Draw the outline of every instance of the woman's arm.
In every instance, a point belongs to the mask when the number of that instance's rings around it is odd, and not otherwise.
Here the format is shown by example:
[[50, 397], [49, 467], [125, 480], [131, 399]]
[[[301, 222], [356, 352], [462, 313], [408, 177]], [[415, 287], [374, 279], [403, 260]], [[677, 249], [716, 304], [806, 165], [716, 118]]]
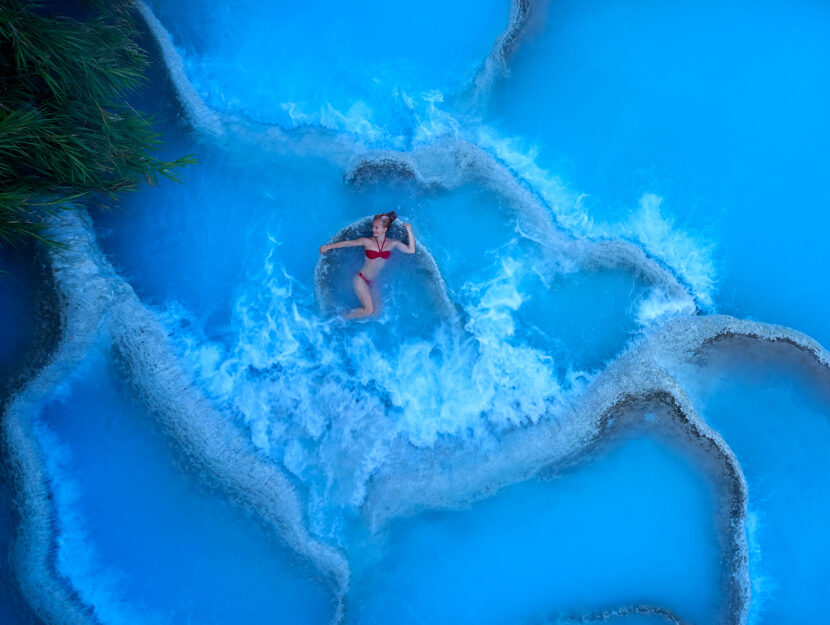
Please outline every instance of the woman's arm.
[[401, 241], [396, 241], [396, 246], [405, 253], [412, 254], [415, 252], [415, 240], [414, 235], [412, 231], [411, 224], [404, 222], [401, 225], [406, 228], [408, 235], [408, 245], [406, 245]]
[[366, 238], [359, 238], [359, 239], [343, 241], [338, 242], [331, 244], [324, 244], [319, 248], [319, 252], [323, 254], [332, 249], [337, 249], [345, 247], [365, 246]]

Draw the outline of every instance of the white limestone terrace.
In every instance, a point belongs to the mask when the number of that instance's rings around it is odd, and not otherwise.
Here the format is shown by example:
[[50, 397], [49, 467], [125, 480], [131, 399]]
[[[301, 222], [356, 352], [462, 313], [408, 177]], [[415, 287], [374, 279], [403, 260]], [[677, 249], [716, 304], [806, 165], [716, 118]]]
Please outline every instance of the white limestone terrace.
[[6, 401], [0, 422], [0, 437], [12, 488], [16, 494], [15, 501], [17, 527], [10, 556], [19, 590], [36, 615], [46, 623], [86, 624], [97, 623], [90, 609], [82, 603], [69, 582], [58, 574], [55, 565], [55, 528], [51, 494], [32, 428], [37, 406], [64, 378], [76, 363], [82, 360], [99, 335], [99, 321], [105, 313], [109, 302], [94, 262], [87, 259], [84, 249], [76, 250], [71, 238], [64, 241], [70, 248], [54, 256], [52, 267], [56, 279], [60, 280], [66, 273], [65, 262], [72, 259], [77, 263], [73, 275], [88, 287], [72, 299], [58, 298], [63, 305], [61, 317], [61, 338], [48, 360]]
[[[141, 304], [130, 287], [116, 275], [97, 247], [90, 220], [81, 213], [66, 213], [54, 231], [67, 248], [52, 255], [55, 282], [63, 302], [63, 338], [49, 363], [11, 400], [5, 412], [3, 436], [27, 521], [19, 528], [15, 551], [18, 580], [27, 599], [46, 622], [91, 622], [91, 615], [53, 568], [54, 532], [48, 491], [37, 451], [28, 430], [38, 400], [46, 396], [101, 335], [108, 338], [130, 373], [131, 382], [195, 472], [207, 478], [230, 499], [252, 510], [339, 587], [341, 598], [348, 580], [348, 566], [341, 554], [312, 540], [304, 527], [300, 504], [288, 480], [268, 461], [255, 454], [243, 434], [232, 427], [194, 389], [171, 353], [160, 325]], [[828, 370], [830, 354], [809, 337], [787, 328], [722, 316], [675, 318], [651, 333], [598, 376], [568, 418], [510, 431], [503, 437], [499, 455], [486, 458], [449, 445], [426, 451], [402, 444], [389, 464], [394, 470], [375, 475], [363, 510], [375, 528], [394, 517], [411, 514], [428, 507], [454, 507], [489, 494], [559, 463], [570, 463], [645, 406], [668, 413], [675, 434], [710, 459], [720, 477], [727, 500], [722, 524], [727, 546], [729, 612], [723, 623], [745, 623], [749, 592], [745, 534], [746, 485], [735, 457], [718, 435], [699, 419], [684, 391], [659, 363], [666, 358], [692, 358], [704, 346], [728, 337], [789, 345]]]
[[[746, 623], [749, 603], [748, 549], [744, 530], [747, 511], [747, 491], [745, 479], [736, 458], [721, 437], [701, 420], [684, 390], [654, 359], [651, 348], [660, 341], [660, 334], [627, 351], [596, 378], [575, 405], [555, 420], [541, 421], [535, 425], [511, 430], [501, 436], [498, 452], [484, 457], [472, 450], [460, 449], [451, 443], [424, 451], [402, 443], [391, 451], [388, 465], [395, 468], [394, 473], [377, 473], [370, 484], [364, 510], [368, 523], [378, 530], [393, 518], [411, 515], [428, 508], [455, 508], [492, 495], [506, 486], [579, 461], [580, 457], [626, 426], [642, 426], [645, 411], [661, 414], [656, 431], [680, 442], [708, 468], [707, 473], [721, 495], [720, 518], [716, 519], [721, 541], [725, 548], [724, 594], [727, 608], [720, 622], [732, 624]], [[687, 317], [673, 320], [664, 326], [666, 333], [683, 324], [695, 325], [707, 317]], [[687, 346], [690, 354], [707, 338], [701, 335], [698, 341]], [[734, 320], [722, 317], [725, 326]]]
[[[18, 528], [14, 550], [17, 579], [24, 596], [43, 620], [52, 623], [95, 623], [94, 616], [54, 568], [54, 531], [49, 489], [30, 428], [36, 407], [102, 335], [108, 338], [129, 372], [134, 386], [195, 473], [208, 476], [209, 484], [254, 513], [329, 579], [342, 601], [348, 584], [348, 564], [341, 553], [312, 539], [306, 528], [299, 499], [289, 480], [197, 392], [173, 355], [161, 325], [138, 299], [130, 286], [115, 273], [98, 248], [89, 218], [82, 213], [66, 212], [56, 224], [55, 234], [68, 247], [51, 255], [52, 268], [63, 305], [62, 336], [52, 356], [5, 405], [1, 435], [24, 523]], [[565, 418], [507, 432], [499, 455], [484, 458], [449, 444], [426, 451], [401, 442], [387, 470], [374, 475], [363, 512], [375, 528], [393, 518], [433, 507], [453, 507], [485, 496], [557, 464], [571, 462], [647, 407], [664, 412], [673, 434], [709, 459], [726, 499], [721, 521], [727, 552], [725, 559], [728, 604], [723, 623], [745, 624], [749, 605], [749, 575], [745, 526], [747, 510], [746, 482], [732, 451], [698, 416], [684, 390], [665, 369], [666, 359], [693, 359], [703, 347], [729, 337], [790, 346], [824, 369], [830, 369], [830, 354], [808, 336], [788, 328], [722, 316], [687, 316], [674, 318], [657, 327], [602, 372]], [[421, 182], [450, 187], [475, 179], [500, 193], [513, 188], [511, 201], [525, 207], [522, 218], [540, 224], [545, 206], [504, 167], [478, 147], [459, 140], [451, 149], [441, 148], [445, 158], [456, 163], [443, 171], [427, 147], [411, 153], [366, 153], [347, 169], [346, 180], [369, 179], [396, 169]], [[579, 241], [560, 231], [561, 255], [576, 254], [582, 262], [605, 266], [628, 266], [680, 298], [689, 291], [665, 268], [632, 244], [621, 241]], [[175, 49], [164, 46], [164, 34], [142, 3], [136, 5], [155, 35], [182, 102], [196, 130], [214, 137], [240, 128], [238, 122], [225, 121], [201, 104], [175, 60]], [[571, 622], [596, 622], [634, 613], [634, 606], [603, 615], [575, 616]], [[292, 135], [276, 130], [271, 135], [282, 144], [304, 141], [301, 133]], [[675, 623], [681, 620], [658, 607], [647, 608]]]
[[479, 454], [448, 444], [442, 449], [419, 450], [403, 443], [389, 455], [396, 474], [375, 474], [363, 510], [370, 524], [378, 529], [393, 518], [410, 515], [427, 508], [454, 508], [491, 495], [500, 489], [561, 465], [570, 464], [588, 449], [598, 444], [621, 422], [647, 410], [667, 412], [670, 433], [707, 458], [725, 497], [719, 524], [726, 549], [725, 556], [728, 609], [722, 622], [740, 624], [747, 622], [750, 592], [746, 534], [747, 490], [745, 478], [731, 448], [699, 416], [686, 392], [666, 370], [665, 364], [694, 360], [704, 348], [731, 338], [761, 344], [775, 344], [791, 348], [830, 376], [830, 353], [810, 337], [789, 328], [720, 315], [676, 317], [654, 330], [599, 374], [569, 414], [553, 422], [541, 422], [533, 426], [515, 429], [501, 436], [499, 452], [484, 458]]
[[507, 167], [483, 149], [461, 138], [445, 138], [432, 144], [418, 147], [408, 152], [379, 150], [351, 158], [343, 178], [352, 185], [360, 186], [394, 178], [408, 180], [421, 187], [451, 190], [467, 183], [478, 183], [503, 199], [515, 212], [518, 226], [526, 236], [537, 241], [564, 265], [577, 264], [587, 269], [616, 268], [627, 270], [645, 282], [661, 289], [666, 297], [664, 312], [695, 312], [696, 306], [690, 291], [667, 266], [649, 255], [640, 247], [630, 242], [618, 239], [598, 240], [574, 237], [557, 224], [550, 211], [540, 197], [520, 182]]
[[[143, 2], [137, 2], [136, 6], [156, 44], [187, 120], [203, 139], [221, 144], [231, 135], [237, 143], [251, 142], [261, 149], [319, 155], [335, 161], [344, 168], [344, 179], [354, 185], [389, 176], [413, 180], [419, 185], [453, 189], [465, 183], [475, 181], [503, 197], [517, 212], [519, 224], [530, 238], [541, 237], [541, 242], [565, 265], [576, 262], [587, 268], [624, 268], [663, 291], [660, 301], [655, 303], [653, 316], [695, 312], [696, 303], [688, 285], [684, 285], [671, 269], [633, 243], [618, 239], [596, 240], [574, 237], [556, 223], [544, 201], [515, 176], [507, 166], [480, 147], [460, 137], [445, 137], [407, 152], [369, 149], [343, 135], [312, 128], [288, 130], [222, 114], [209, 108], [198, 95], [184, 72], [182, 61], [167, 31]], [[531, 13], [529, 0], [516, 0], [512, 3], [509, 24], [496, 43], [488, 59], [498, 58], [503, 66], [515, 50]]]
[[[507, 24], [495, 41], [489, 54], [484, 59], [468, 85], [461, 93], [461, 98], [468, 101], [470, 106], [478, 107], [485, 102], [497, 80], [507, 74], [510, 60], [517, 48], [532, 16], [534, 6], [540, 4], [531, 0], [511, 0]], [[143, 1], [139, 0], [134, 3], [137, 11], [153, 35], [173, 81], [179, 90], [182, 103], [187, 108], [187, 116], [195, 128], [210, 135], [220, 136], [225, 133], [222, 120], [218, 114], [205, 105], [186, 77], [183, 62], [166, 30], [150, 8]]]
[[510, 12], [506, 28], [497, 38], [490, 53], [485, 59], [473, 80], [469, 90], [473, 106], [481, 106], [489, 95], [495, 82], [508, 72], [509, 62], [518, 47], [531, 17], [534, 6], [540, 4], [531, 0], [512, 0], [510, 4]]
[[187, 117], [195, 129], [205, 134], [218, 137], [223, 135], [225, 131], [220, 116], [206, 106], [197, 93], [186, 76], [182, 59], [175, 49], [171, 39], [160, 22], [149, 7], [143, 2], [139, 0], [135, 4], [136, 9], [152, 34], [162, 56], [171, 79], [177, 90], [181, 102], [186, 108]]
[[83, 358], [99, 339], [107, 340], [129, 375], [129, 382], [172, 442], [184, 466], [211, 488], [252, 513], [257, 520], [315, 568], [330, 585], [337, 602], [334, 620], [340, 620], [349, 578], [348, 562], [340, 552], [313, 539], [308, 533], [300, 501], [290, 480], [272, 463], [258, 454], [247, 436], [233, 426], [196, 391], [168, 346], [166, 333], [150, 311], [141, 304], [133, 290], [114, 270], [98, 248], [91, 220], [82, 209], [62, 212], [52, 223], [52, 236], [65, 247], [55, 249], [50, 255], [55, 284], [62, 307], [62, 336], [50, 360], [8, 402], [2, 422], [2, 436], [21, 513], [14, 548], [14, 567], [22, 595], [46, 623], [96, 623], [89, 607], [81, 604], [74, 589], [57, 572], [54, 561], [56, 533], [50, 492], [31, 427], [39, 405]]
[[592, 614], [569, 617], [552, 617], [543, 621], [538, 625], [585, 625], [601, 623], [612, 625], [620, 619], [635, 617], [648, 617], [664, 625], [685, 625], [685, 621], [669, 610], [655, 606], [645, 605], [632, 605], [611, 610], [607, 610]]

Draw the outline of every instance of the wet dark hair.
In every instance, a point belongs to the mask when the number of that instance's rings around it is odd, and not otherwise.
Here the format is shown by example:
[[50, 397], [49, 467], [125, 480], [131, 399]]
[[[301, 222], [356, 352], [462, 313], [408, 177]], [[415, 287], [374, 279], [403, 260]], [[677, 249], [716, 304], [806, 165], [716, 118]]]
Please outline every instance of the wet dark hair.
[[374, 215], [373, 222], [380, 221], [382, 226], [387, 229], [390, 227], [397, 217], [396, 213], [393, 210], [387, 213], [383, 213]]

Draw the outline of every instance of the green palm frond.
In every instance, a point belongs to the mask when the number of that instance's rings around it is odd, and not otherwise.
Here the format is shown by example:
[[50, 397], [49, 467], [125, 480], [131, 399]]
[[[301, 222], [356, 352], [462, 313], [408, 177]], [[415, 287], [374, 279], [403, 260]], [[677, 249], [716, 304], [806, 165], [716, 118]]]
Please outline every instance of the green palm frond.
[[0, 246], [12, 244], [17, 237], [49, 241], [43, 220], [62, 203], [100, 194], [114, 199], [120, 193], [137, 189], [140, 180], [157, 185], [159, 175], [180, 182], [177, 172], [183, 166], [197, 162], [191, 154], [172, 161], [159, 160], [150, 154], [161, 143], [159, 135], [152, 130], [153, 119], [146, 119], [124, 99], [145, 82], [144, 72], [148, 64], [146, 53], [139, 47], [131, 0], [83, 0], [82, 5], [90, 15], [86, 20], [44, 15], [42, 3], [35, 0], [3, 0], [0, 4]]

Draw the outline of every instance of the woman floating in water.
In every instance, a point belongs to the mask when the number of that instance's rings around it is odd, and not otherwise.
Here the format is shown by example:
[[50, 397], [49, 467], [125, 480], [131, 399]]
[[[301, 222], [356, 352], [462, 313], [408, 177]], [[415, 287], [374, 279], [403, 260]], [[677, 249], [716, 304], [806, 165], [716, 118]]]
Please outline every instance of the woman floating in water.
[[415, 251], [415, 242], [410, 223], [401, 223], [407, 230], [409, 241], [407, 245], [400, 241], [386, 238], [387, 231], [397, 217], [395, 212], [378, 214], [374, 216], [372, 228], [373, 238], [366, 237], [324, 245], [319, 248], [321, 255], [332, 249], [364, 246], [366, 259], [363, 268], [356, 275], [353, 280], [353, 288], [362, 306], [343, 315], [344, 319], [352, 319], [365, 317], [373, 314], [375, 310], [372, 294], [370, 289], [383, 268], [393, 249], [397, 249], [412, 255]]

